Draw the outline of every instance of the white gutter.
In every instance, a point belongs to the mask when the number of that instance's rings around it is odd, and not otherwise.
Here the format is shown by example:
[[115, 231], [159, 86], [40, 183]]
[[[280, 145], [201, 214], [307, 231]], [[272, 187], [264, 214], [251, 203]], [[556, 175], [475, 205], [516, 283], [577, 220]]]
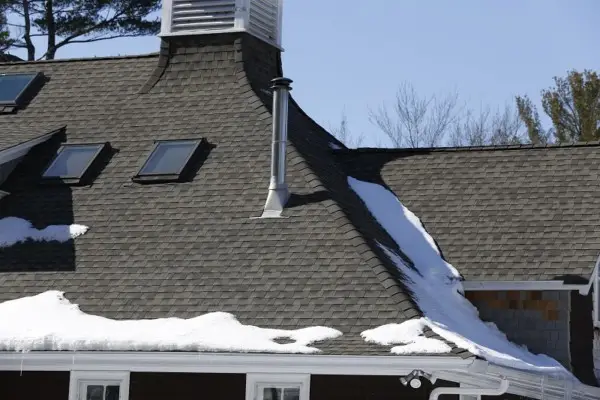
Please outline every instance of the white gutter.
[[551, 376], [533, 372], [518, 370], [485, 363], [488, 367], [479, 369], [471, 368], [469, 372], [459, 371], [438, 371], [433, 374], [433, 378], [456, 382], [474, 387], [491, 387], [498, 386], [503, 378], [510, 382], [508, 393], [535, 399], [552, 400], [562, 400], [566, 399], [577, 400], [600, 400], [600, 388], [584, 385], [571, 375]]
[[[561, 281], [463, 281], [462, 285], [465, 291], [542, 291], [546, 290], [550, 291], [557, 290], [569, 291], [576, 290], [581, 294], [586, 296], [590, 288], [590, 283], [582, 284], [566, 284]], [[593, 278], [589, 281], [592, 282]]]
[[446, 370], [467, 372], [476, 360], [456, 357], [436, 356], [344, 356], [232, 353], [136, 352], [69, 352], [49, 351], [20, 353], [8, 352], [0, 352], [0, 370], [27, 371], [63, 371], [80, 370], [150, 372], [227, 373], [296, 373], [330, 375], [374, 375], [401, 376], [406, 375], [417, 369], [428, 371]]
[[440, 395], [452, 395], [487, 396], [498, 396], [504, 394], [508, 389], [509, 385], [509, 381], [505, 379], [502, 379], [499, 386], [496, 388], [473, 388], [463, 387], [459, 388], [451, 387], [440, 387], [433, 390], [429, 396], [429, 400], [438, 400]]

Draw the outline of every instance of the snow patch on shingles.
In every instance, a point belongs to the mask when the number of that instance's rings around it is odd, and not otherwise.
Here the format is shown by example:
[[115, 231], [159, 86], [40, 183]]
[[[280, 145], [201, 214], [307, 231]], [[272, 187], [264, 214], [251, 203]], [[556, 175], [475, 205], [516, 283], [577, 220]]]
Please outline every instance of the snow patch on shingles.
[[[65, 298], [62, 292], [49, 291], [38, 295], [0, 303], [0, 351], [201, 351], [303, 353], [316, 353], [319, 349], [308, 346], [312, 343], [335, 338], [341, 335], [339, 331], [325, 327], [311, 327], [295, 330], [268, 329], [241, 324], [232, 314], [220, 312], [210, 313], [189, 319], [169, 318], [149, 320], [114, 320], [85, 313]], [[279, 338], [293, 339], [293, 343], [281, 344], [273, 341]]]
[[[433, 238], [426, 232], [419, 218], [404, 206], [393, 193], [380, 185], [361, 181], [348, 176], [349, 185], [359, 196], [376, 219], [395, 241], [402, 252], [412, 260], [414, 268], [406, 264], [400, 256], [388, 248], [379, 244], [405, 277], [405, 283], [411, 290], [414, 298], [424, 315], [424, 320], [429, 328], [446, 340], [453, 343], [457, 346], [498, 365], [520, 369], [544, 372], [550, 374], [565, 375], [570, 374], [559, 362], [545, 355], [534, 355], [526, 349], [511, 342], [494, 325], [485, 323], [479, 318], [477, 309], [464, 297], [460, 274], [456, 269], [442, 258]], [[407, 321], [396, 326], [400, 335], [408, 329], [403, 325], [413, 321]], [[402, 343], [403, 338], [397, 340]]]
[[401, 324], [391, 324], [385, 325], [369, 330], [361, 332], [366, 341], [384, 345], [403, 344], [402, 346], [395, 346], [390, 351], [395, 354], [432, 354], [447, 353], [451, 352], [451, 348], [447, 344], [440, 340], [422, 336], [428, 322], [423, 318], [406, 321]]
[[40, 230], [36, 229], [29, 221], [15, 217], [8, 217], [0, 219], [0, 247], [8, 247], [27, 240], [40, 241], [55, 241], [64, 242], [82, 235], [86, 233], [89, 229], [87, 226], [75, 224], [69, 225], [52, 225]]

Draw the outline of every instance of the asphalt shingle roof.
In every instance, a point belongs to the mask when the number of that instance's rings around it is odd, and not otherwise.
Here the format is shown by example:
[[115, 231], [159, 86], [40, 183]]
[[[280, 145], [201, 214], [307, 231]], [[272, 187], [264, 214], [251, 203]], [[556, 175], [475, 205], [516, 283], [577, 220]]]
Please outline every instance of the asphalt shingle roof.
[[[29, 105], [13, 114], [0, 116], [0, 127], [23, 126], [41, 122], [67, 125], [64, 134], [34, 149], [1, 188], [12, 194], [1, 202], [0, 215], [26, 218], [36, 225], [79, 223], [90, 226], [90, 232], [69, 243], [24, 243], [0, 250], [0, 301], [53, 289], [62, 290], [86, 312], [116, 318], [190, 317], [213, 311], [232, 312], [243, 322], [266, 327], [297, 328], [322, 324], [344, 331], [344, 337], [317, 346], [330, 354], [389, 354], [389, 349], [365, 343], [358, 335], [365, 329], [418, 317], [420, 313], [403, 287], [400, 277], [373, 241], [392, 244], [346, 183], [346, 175], [331, 154], [330, 143], [336, 141], [292, 103], [290, 108], [288, 174], [292, 196], [282, 219], [259, 219], [266, 199], [270, 171], [271, 113], [270, 79], [281, 75], [280, 52], [246, 34], [174, 38], [162, 44], [160, 55], [84, 60], [0, 64], [0, 72], [42, 72], [50, 79]], [[130, 181], [148, 156], [155, 140], [203, 137], [211, 144], [211, 150], [191, 181], [182, 183], [141, 184]], [[90, 186], [40, 186], [39, 177], [60, 143], [109, 142], [116, 151]]]
[[60, 126], [53, 126], [35, 125], [27, 127], [23, 126], [12, 126], [10, 123], [2, 127], [0, 138], [0, 151], [5, 150], [24, 143], [58, 131], [64, 127]]
[[494, 281], [527, 281], [564, 279], [571, 282], [587, 282], [591, 276], [600, 252], [600, 169], [600, 145], [596, 143], [570, 146], [433, 149], [419, 149], [339, 151], [337, 156], [346, 166], [350, 174], [387, 185], [409, 209], [417, 214], [439, 245], [445, 257], [469, 280]]

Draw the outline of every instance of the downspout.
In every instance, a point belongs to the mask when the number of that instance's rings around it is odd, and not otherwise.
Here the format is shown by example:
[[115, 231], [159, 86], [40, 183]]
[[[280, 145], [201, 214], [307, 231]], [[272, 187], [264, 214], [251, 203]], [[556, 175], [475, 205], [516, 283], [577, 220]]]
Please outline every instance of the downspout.
[[268, 195], [262, 216], [264, 218], [275, 218], [280, 217], [284, 207], [290, 196], [286, 178], [286, 164], [288, 121], [289, 93], [291, 89], [290, 85], [292, 80], [285, 78], [277, 78], [272, 81], [272, 88], [274, 92], [273, 101], [273, 126], [271, 164], [271, 175]]
[[488, 396], [498, 396], [503, 394], [507, 392], [509, 385], [509, 381], [503, 377], [498, 388], [454, 388], [442, 387], [434, 389], [429, 396], [429, 400], [438, 400], [440, 395], [458, 395], [481, 396], [483, 395]]

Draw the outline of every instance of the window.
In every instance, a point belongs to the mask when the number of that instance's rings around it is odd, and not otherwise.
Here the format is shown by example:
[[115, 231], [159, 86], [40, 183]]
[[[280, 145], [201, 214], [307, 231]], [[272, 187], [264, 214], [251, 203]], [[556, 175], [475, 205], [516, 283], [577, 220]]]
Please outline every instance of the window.
[[276, 375], [248, 374], [246, 386], [246, 400], [308, 400], [310, 391], [310, 375]]
[[193, 157], [198, 153], [199, 146], [203, 142], [200, 140], [174, 140], [172, 141], [157, 141], [154, 147], [148, 158], [134, 179], [141, 181], [160, 181], [179, 180]]
[[289, 387], [272, 387], [271, 386], [262, 388], [262, 400], [300, 400], [300, 388], [295, 386]]
[[103, 144], [90, 144], [64, 145], [58, 150], [57, 154], [43, 174], [43, 178], [49, 180], [59, 180], [68, 183], [77, 183], [81, 182], [84, 176], [98, 157], [99, 154], [108, 147], [107, 143]]
[[129, 372], [108, 372], [104, 371], [100, 372], [90, 371], [72, 371], [70, 381], [69, 400], [127, 400], [129, 396]]
[[4, 105], [15, 106], [19, 105], [27, 90], [31, 87], [38, 81], [42, 74], [38, 73], [27, 73], [25, 74], [0, 74], [0, 105]]

